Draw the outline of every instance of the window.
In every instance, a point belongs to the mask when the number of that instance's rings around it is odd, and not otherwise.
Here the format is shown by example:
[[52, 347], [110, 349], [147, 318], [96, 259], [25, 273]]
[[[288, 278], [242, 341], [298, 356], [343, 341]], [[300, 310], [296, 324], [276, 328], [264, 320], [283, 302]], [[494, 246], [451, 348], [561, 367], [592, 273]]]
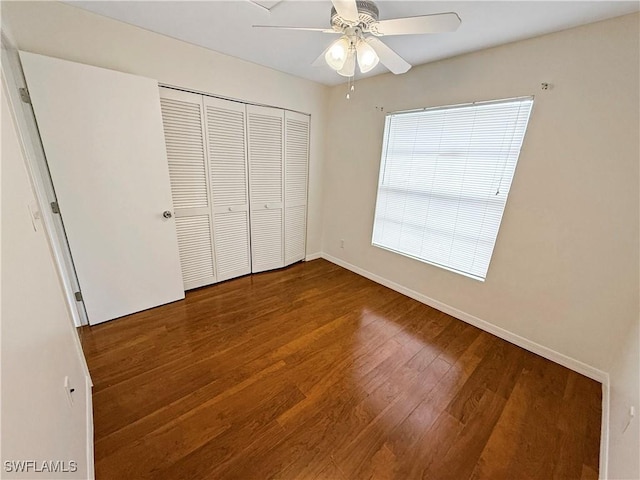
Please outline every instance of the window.
[[485, 279], [533, 103], [533, 96], [514, 99], [441, 107], [390, 114], [386, 117], [372, 244], [395, 252], [481, 280]]

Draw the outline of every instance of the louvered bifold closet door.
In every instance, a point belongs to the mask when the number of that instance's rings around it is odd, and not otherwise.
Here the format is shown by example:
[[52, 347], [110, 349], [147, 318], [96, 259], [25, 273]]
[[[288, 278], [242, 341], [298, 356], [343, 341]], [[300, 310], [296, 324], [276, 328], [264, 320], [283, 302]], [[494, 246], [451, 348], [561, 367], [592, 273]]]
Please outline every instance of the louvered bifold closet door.
[[251, 273], [248, 178], [246, 136], [246, 105], [241, 103], [204, 96], [205, 120], [209, 162], [210, 186], [213, 211], [213, 224], [217, 280], [221, 281]]
[[203, 101], [201, 95], [160, 87], [160, 92], [162, 112], [178, 241], [179, 251], [185, 291], [216, 282], [216, 274], [213, 235], [205, 144], [203, 109]]
[[284, 111], [279, 109], [247, 105], [248, 129], [251, 232], [252, 272], [257, 272], [284, 267], [284, 213], [283, 209], [284, 197]]
[[309, 116], [295, 112], [285, 111], [285, 228], [284, 232], [285, 256], [285, 265], [289, 265], [305, 258], [306, 244], [307, 187], [309, 147]]

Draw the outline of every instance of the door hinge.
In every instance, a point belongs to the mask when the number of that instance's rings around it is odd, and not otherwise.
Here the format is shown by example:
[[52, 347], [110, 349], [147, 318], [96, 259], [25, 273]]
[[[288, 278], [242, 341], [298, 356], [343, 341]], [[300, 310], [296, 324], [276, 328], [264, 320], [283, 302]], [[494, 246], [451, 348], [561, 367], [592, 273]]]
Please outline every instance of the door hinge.
[[29, 92], [27, 89], [28, 88], [19, 88], [19, 91], [21, 99], [24, 103], [31, 104], [31, 100]]
[[74, 292], [75, 300], [79, 302], [83, 301], [83, 297], [81, 292]]
[[54, 214], [60, 214], [60, 211], [58, 203], [54, 201], [50, 203], [51, 209]]

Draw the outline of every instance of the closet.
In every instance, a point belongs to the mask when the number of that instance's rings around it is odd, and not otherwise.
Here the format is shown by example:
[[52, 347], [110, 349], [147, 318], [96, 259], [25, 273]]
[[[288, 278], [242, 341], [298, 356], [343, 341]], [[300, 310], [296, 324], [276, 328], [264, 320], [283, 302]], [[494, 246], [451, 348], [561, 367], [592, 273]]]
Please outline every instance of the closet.
[[303, 259], [305, 255], [309, 128], [309, 116], [276, 108], [251, 105], [173, 89], [161, 86], [160, 95], [180, 258], [185, 290], [244, 275], [282, 267]]

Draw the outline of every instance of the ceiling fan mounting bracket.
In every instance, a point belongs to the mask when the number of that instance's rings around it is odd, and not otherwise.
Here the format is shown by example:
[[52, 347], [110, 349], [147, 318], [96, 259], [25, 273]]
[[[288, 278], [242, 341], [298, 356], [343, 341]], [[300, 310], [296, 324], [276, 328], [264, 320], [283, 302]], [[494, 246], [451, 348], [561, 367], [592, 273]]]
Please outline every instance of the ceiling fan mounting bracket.
[[354, 46], [358, 40], [364, 38], [363, 31], [361, 27], [357, 26], [346, 27], [343, 31], [344, 35], [348, 38], [350, 43]]
[[359, 19], [358, 23], [351, 22], [339, 16], [334, 6], [331, 11], [331, 24], [334, 30], [339, 31], [343, 31], [350, 27], [358, 27], [363, 31], [369, 31], [369, 27], [378, 21], [379, 13], [378, 8], [374, 2], [370, 0], [356, 0]]

